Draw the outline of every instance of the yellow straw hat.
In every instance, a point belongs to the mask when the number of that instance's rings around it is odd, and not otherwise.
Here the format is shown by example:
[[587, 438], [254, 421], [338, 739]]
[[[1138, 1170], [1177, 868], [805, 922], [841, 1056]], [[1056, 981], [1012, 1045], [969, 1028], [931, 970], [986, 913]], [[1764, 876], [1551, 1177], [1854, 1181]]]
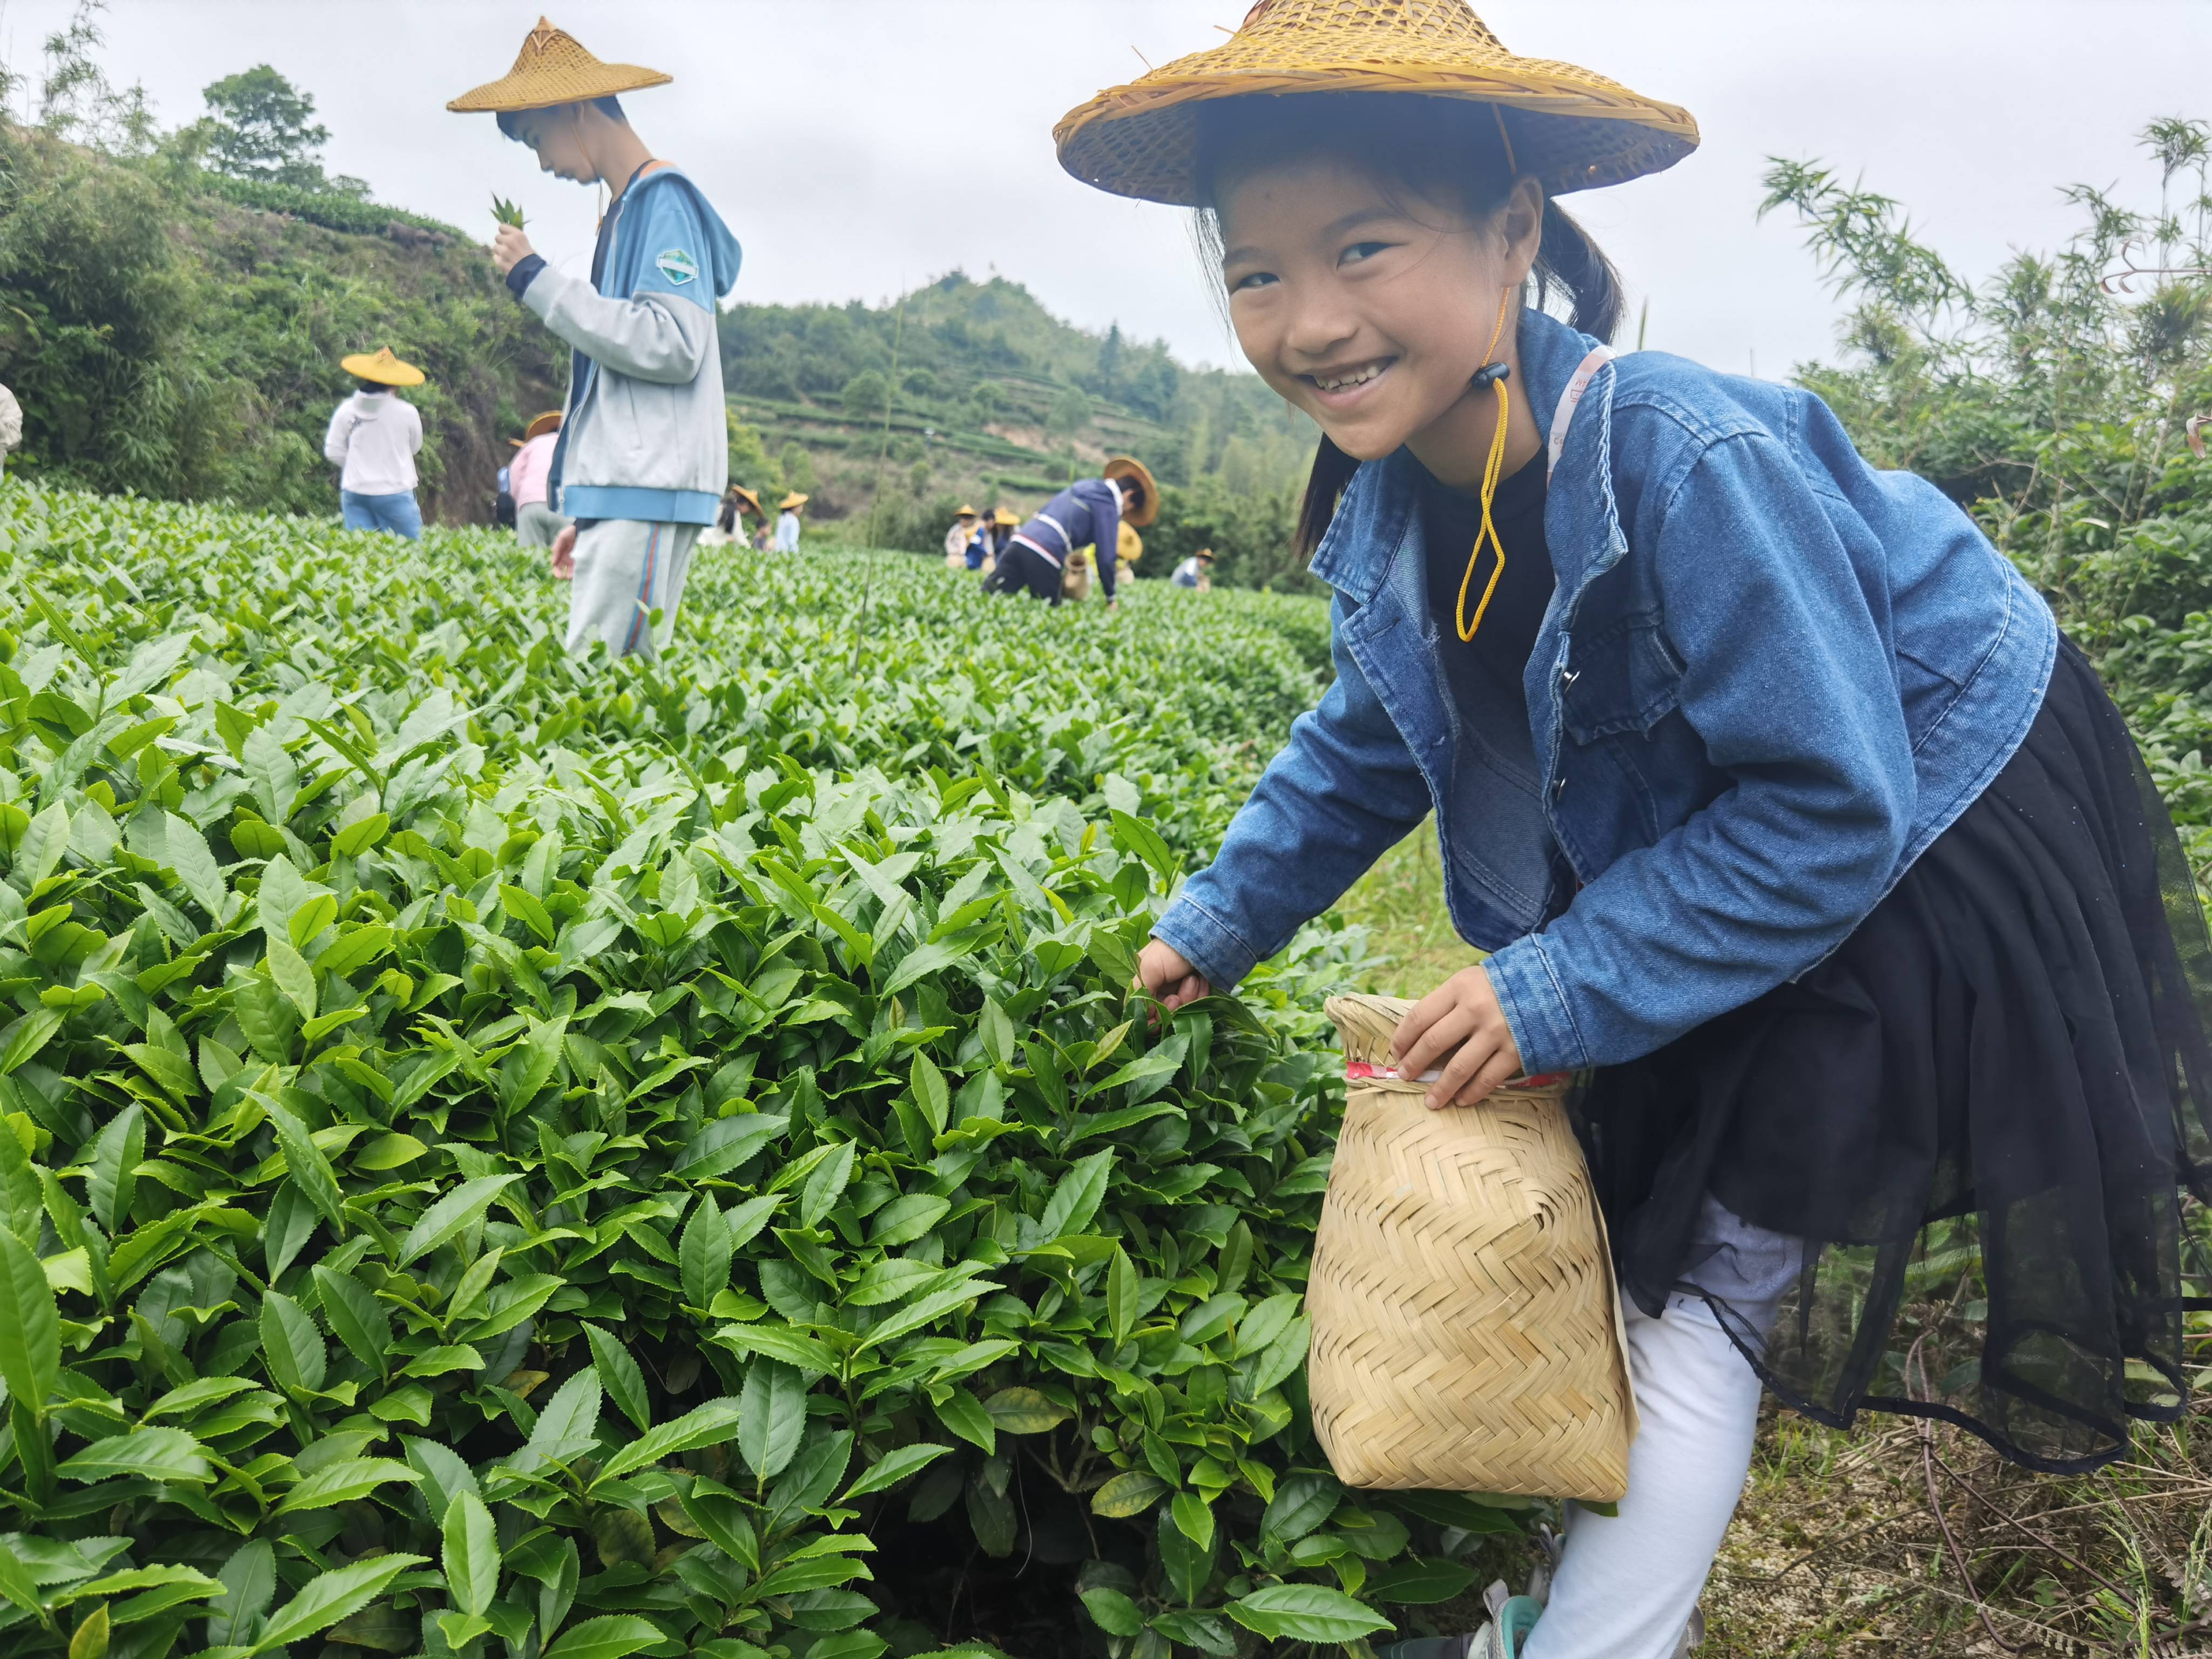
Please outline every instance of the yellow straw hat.
[[1159, 504], [1159, 493], [1152, 476], [1140, 461], [1127, 456], [1117, 456], [1108, 459], [1101, 474], [1108, 481], [1117, 481], [1124, 477], [1135, 478], [1142, 487], [1143, 501], [1134, 510], [1125, 515], [1127, 522], [1140, 529], [1151, 526], [1157, 518]]
[[756, 493], [741, 485], [733, 484], [730, 486], [731, 491], [747, 504], [757, 516], [765, 518], [766, 514]]
[[779, 504], [779, 511], [796, 509], [803, 506], [810, 499], [807, 494], [798, 492], [793, 492], [787, 495]]
[[1142, 538], [1136, 529], [1126, 518], [1118, 525], [1116, 553], [1118, 562], [1126, 565], [1133, 565], [1140, 561], [1144, 550]]
[[502, 112], [536, 109], [590, 100], [671, 82], [672, 76], [641, 66], [599, 61], [573, 37], [542, 16], [526, 37], [512, 69], [504, 77], [473, 88], [447, 103], [447, 110], [460, 112]]
[[971, 506], [963, 504], [957, 510], [956, 519], [972, 519], [979, 516], [975, 509]]
[[372, 353], [356, 354], [341, 358], [340, 368], [357, 378], [391, 386], [411, 386], [422, 384], [426, 377], [422, 369], [397, 357], [387, 346]]
[[1316, 93], [1406, 93], [1492, 103], [1518, 172], [1535, 175], [1550, 195], [1611, 184], [1672, 166], [1698, 145], [1698, 128], [1690, 114], [1571, 64], [1521, 58], [1507, 51], [1463, 0], [1259, 0], [1231, 40], [1101, 93], [1063, 118], [1054, 132], [1061, 164], [1073, 176], [1111, 193], [1182, 205], [1198, 205], [1199, 104], [1231, 97]]
[[997, 527], [1018, 528], [1022, 521], [1018, 516], [1007, 508], [1001, 507], [994, 510], [993, 521]]
[[540, 413], [529, 422], [523, 435], [523, 441], [526, 442], [547, 433], [557, 431], [562, 423], [562, 410], [556, 410]]

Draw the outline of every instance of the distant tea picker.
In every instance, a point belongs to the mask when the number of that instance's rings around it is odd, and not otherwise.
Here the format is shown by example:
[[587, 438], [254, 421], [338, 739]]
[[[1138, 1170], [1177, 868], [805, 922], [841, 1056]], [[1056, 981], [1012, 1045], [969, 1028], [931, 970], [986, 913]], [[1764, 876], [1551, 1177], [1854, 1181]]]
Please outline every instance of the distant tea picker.
[[343, 524], [347, 529], [380, 531], [412, 540], [420, 538], [422, 521], [414, 492], [418, 480], [415, 458], [424, 442], [420, 416], [411, 404], [393, 395], [395, 387], [422, 386], [427, 378], [420, 368], [398, 358], [386, 347], [342, 358], [340, 367], [355, 380], [356, 390], [335, 410], [324, 444], [326, 459], [340, 469], [340, 495]]
[[567, 648], [580, 653], [599, 640], [614, 654], [656, 655], [672, 636], [693, 548], [702, 529], [714, 521], [727, 482], [726, 423], [714, 304], [735, 285], [740, 247], [696, 185], [670, 162], [656, 158], [629, 123], [617, 94], [671, 82], [670, 75], [636, 65], [604, 63], [541, 17], [507, 75], [451, 100], [450, 111], [495, 112], [501, 133], [534, 149], [542, 169], [579, 184], [605, 183], [612, 199], [600, 224], [588, 283], [556, 270], [536, 252], [514, 212], [501, 203], [493, 254], [513, 294], [573, 349], [570, 391], [549, 475], [549, 504], [574, 521], [553, 544], [556, 569], [574, 562]]
[[1024, 592], [1057, 605], [1062, 599], [1064, 572], [1072, 556], [1086, 546], [1097, 547], [1101, 584], [1109, 606], [1115, 605], [1117, 555], [1122, 523], [1142, 528], [1155, 521], [1159, 501], [1158, 488], [1147, 468], [1133, 458], [1121, 455], [1107, 461], [1101, 477], [1079, 480], [1062, 490], [1016, 531], [1000, 556], [987, 586], [996, 592]]

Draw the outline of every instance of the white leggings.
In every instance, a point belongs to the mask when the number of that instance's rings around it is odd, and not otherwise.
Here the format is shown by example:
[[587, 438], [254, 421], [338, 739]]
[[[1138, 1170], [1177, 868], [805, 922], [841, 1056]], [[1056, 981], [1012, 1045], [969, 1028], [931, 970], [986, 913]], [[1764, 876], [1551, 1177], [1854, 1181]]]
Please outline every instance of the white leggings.
[[[1612, 1517], [1571, 1508], [1559, 1565], [1544, 1613], [1522, 1648], [1522, 1659], [1673, 1659], [1742, 1490], [1753, 1449], [1761, 1391], [1758, 1376], [1702, 1298], [1677, 1294], [1658, 1319], [1628, 1304], [1623, 1312], [1640, 1431], [1631, 1447], [1628, 1494]], [[1726, 1301], [1762, 1334], [1796, 1274], [1800, 1241], [1749, 1226], [1708, 1199], [1702, 1238], [1713, 1253], [1688, 1277]]]

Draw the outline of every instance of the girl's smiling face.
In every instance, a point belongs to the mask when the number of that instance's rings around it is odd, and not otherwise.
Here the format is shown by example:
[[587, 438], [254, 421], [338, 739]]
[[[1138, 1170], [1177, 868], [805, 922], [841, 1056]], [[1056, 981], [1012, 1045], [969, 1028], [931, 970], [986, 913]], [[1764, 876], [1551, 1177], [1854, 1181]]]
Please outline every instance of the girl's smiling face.
[[1230, 318], [1245, 356], [1280, 396], [1310, 415], [1338, 447], [1359, 460], [1380, 459], [1410, 443], [1441, 479], [1456, 484], [1467, 472], [1459, 458], [1487, 444], [1495, 394], [1474, 394], [1469, 380], [1490, 361], [1502, 360], [1516, 371], [1507, 383], [1519, 425], [1524, 410], [1510, 307], [1494, 350], [1489, 347], [1505, 295], [1517, 295], [1535, 259], [1543, 209], [1540, 187], [1522, 179], [1493, 216], [1478, 221], [1462, 206], [1385, 187], [1351, 161], [1322, 155], [1249, 169], [1227, 183], [1218, 201]]

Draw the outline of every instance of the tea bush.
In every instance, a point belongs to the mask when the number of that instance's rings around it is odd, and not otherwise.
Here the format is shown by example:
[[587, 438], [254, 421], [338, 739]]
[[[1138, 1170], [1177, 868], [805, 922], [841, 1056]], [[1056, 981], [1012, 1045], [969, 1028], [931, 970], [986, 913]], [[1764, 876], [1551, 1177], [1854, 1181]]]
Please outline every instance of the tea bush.
[[0, 1638], [12, 1654], [392, 1654], [844, 1659], [925, 1651], [962, 1632], [1145, 1656], [1356, 1641], [1469, 1584], [1468, 1545], [1521, 1523], [1504, 1506], [1443, 1495], [1353, 1501], [1329, 1477], [1304, 1413], [1302, 1291], [1340, 1095], [1314, 1015], [1356, 943], [1322, 927], [1246, 987], [1155, 1024], [1129, 989], [1133, 954], [1170, 882], [1209, 847], [1290, 720], [1319, 692], [1309, 601], [1145, 587], [1116, 616], [985, 599], [969, 582], [896, 556], [703, 556], [675, 650], [659, 666], [573, 663], [558, 645], [562, 596], [508, 541], [435, 531], [418, 548], [300, 521], [12, 486], [0, 490], [0, 975], [15, 1006], [0, 1036]]

